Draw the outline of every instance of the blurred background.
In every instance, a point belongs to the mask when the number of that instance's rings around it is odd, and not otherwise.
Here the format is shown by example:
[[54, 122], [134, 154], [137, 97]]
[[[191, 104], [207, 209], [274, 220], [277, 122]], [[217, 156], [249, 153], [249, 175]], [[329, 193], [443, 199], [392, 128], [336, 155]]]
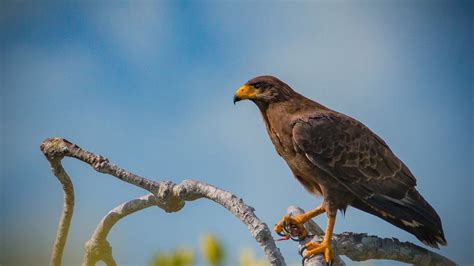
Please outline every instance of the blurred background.
[[[473, 265], [474, 208], [473, 203], [473, 61], [472, 2], [444, 1], [361, 1], [275, 2], [263, 1], [227, 2], [105, 1], [98, 3], [91, 1], [4, 1], [0, 3], [1, 152], [0, 207], [0, 265], [47, 265], [62, 207], [62, 190], [39, 149], [42, 139], [55, 136], [64, 137], [86, 149], [105, 156], [125, 169], [155, 180], [173, 180], [196, 179], [233, 192], [256, 209], [256, 214], [271, 227], [284, 215], [289, 204], [311, 209], [322, 201], [313, 197], [294, 179], [284, 162], [274, 151], [257, 108], [250, 101], [232, 105], [234, 91], [252, 77], [264, 74], [275, 75], [303, 94], [331, 108], [357, 118], [381, 136], [418, 178], [418, 189], [440, 214], [449, 245], [438, 251], [462, 265]], [[167, 214], [158, 208], [150, 208], [123, 220], [114, 227], [109, 237], [118, 265], [147, 265], [159, 251], [170, 252], [183, 245], [199, 254], [200, 236], [207, 232], [217, 237], [226, 253], [224, 265], [236, 265], [242, 250], [251, 250], [259, 259], [264, 255], [244, 225], [223, 208], [209, 201], [201, 200], [189, 203], [178, 213]], [[81, 261], [85, 243], [102, 217], [116, 205], [147, 193], [96, 171], [77, 161], [65, 158], [64, 164], [76, 186], [76, 208], [63, 260], [64, 265], [78, 265]], [[350, 208], [345, 217], [339, 216], [335, 231], [363, 232], [422, 244], [411, 235], [373, 216]], [[300, 263], [296, 242], [287, 241], [277, 243], [289, 263]], [[370, 261], [371, 265], [396, 265], [392, 262]], [[323, 215], [315, 220], [323, 227], [326, 221]]]

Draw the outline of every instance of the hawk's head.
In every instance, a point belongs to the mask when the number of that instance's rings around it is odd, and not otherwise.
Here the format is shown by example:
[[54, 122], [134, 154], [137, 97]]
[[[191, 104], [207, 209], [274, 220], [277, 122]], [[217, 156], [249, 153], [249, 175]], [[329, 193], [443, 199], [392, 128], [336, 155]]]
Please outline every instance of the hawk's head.
[[295, 92], [286, 84], [282, 81], [275, 77], [271, 76], [260, 76], [250, 80], [244, 85], [237, 90], [234, 96], [234, 104], [241, 100], [248, 99], [254, 102], [258, 105], [267, 105], [271, 103], [288, 100]]

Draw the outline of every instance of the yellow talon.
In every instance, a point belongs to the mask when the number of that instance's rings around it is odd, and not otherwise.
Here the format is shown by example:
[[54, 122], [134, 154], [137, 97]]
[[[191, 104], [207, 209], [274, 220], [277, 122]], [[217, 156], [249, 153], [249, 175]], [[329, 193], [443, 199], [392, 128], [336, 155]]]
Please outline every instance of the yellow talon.
[[305, 223], [312, 218], [324, 212], [325, 212], [325, 206], [321, 205], [314, 209], [302, 214], [295, 216], [285, 216], [275, 225], [274, 230], [277, 234], [288, 237], [290, 237], [294, 240], [299, 241], [303, 239], [308, 236], [308, 232], [304, 226]]
[[332, 248], [332, 245], [330, 245], [325, 249], [325, 253], [324, 254], [326, 262], [328, 262], [328, 263], [332, 261], [334, 257], [334, 252]]
[[294, 238], [301, 239], [305, 238], [308, 234], [308, 232], [305, 228], [304, 225], [304, 221], [300, 221], [302, 220], [297, 216], [295, 217], [289, 216], [285, 216], [274, 226], [274, 231], [280, 235], [284, 235], [293, 237]]
[[313, 256], [314, 255], [319, 254], [323, 254], [326, 262], [329, 263], [333, 260], [334, 256], [334, 254], [331, 243], [325, 243], [323, 242], [321, 243], [310, 242], [305, 245], [306, 251], [307, 249], [305, 256], [304, 254], [304, 258], [308, 258]]
[[332, 246], [332, 237], [335, 221], [335, 216], [329, 215], [328, 218], [327, 228], [324, 237], [323, 241], [320, 243], [310, 242], [306, 244], [304, 249], [306, 249], [306, 254], [304, 254], [304, 260], [309, 258], [316, 254], [323, 254], [326, 263], [331, 263], [334, 257], [334, 252]]
[[274, 231], [277, 233], [279, 233], [283, 231], [282, 223], [280, 222], [278, 223], [274, 226]]
[[298, 225], [302, 223], [301, 218], [300, 220], [298, 216], [294, 217], [290, 216], [284, 216], [282, 220], [288, 224], [293, 224]]

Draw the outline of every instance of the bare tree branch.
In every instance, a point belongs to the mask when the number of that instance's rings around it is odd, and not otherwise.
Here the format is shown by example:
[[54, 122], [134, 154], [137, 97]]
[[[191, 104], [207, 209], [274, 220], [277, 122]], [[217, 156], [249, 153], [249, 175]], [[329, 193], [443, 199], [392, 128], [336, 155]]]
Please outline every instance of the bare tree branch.
[[83, 266], [90, 266], [95, 265], [99, 261], [104, 261], [105, 264], [111, 266], [115, 266], [116, 263], [112, 255], [112, 249], [107, 239], [108, 234], [113, 226], [121, 219], [136, 212], [152, 206], [159, 205], [159, 200], [154, 194], [149, 194], [122, 204], [116, 207], [112, 210], [104, 217], [96, 228], [90, 240], [86, 244], [86, 249], [83, 264]]
[[[228, 192], [206, 184], [191, 180], [186, 180], [177, 185], [169, 182], [165, 183], [170, 187], [170, 191], [184, 200], [189, 201], [201, 198], [207, 198], [220, 204], [231, 212], [245, 224], [246, 224], [253, 236], [262, 247], [270, 262], [274, 265], [284, 265], [284, 261], [275, 244], [268, 228], [265, 224], [259, 221], [257, 217], [253, 214], [254, 209], [246, 205], [240, 199]], [[113, 209], [105, 216], [97, 227], [91, 238], [86, 245], [86, 253], [83, 265], [93, 265], [101, 259], [108, 265], [115, 265], [112, 259], [110, 248], [106, 238], [110, 230], [118, 221], [126, 216], [151, 206], [157, 206], [166, 210], [166, 199], [150, 194], [122, 204]], [[109, 264], [105, 259], [109, 259]]]
[[[230, 211], [245, 224], [255, 239], [263, 249], [267, 258], [272, 265], [286, 265], [284, 259], [276, 245], [268, 228], [254, 213], [254, 209], [243, 202], [243, 200], [228, 192], [206, 184], [191, 180], [187, 180], [178, 185], [168, 181], [160, 182], [153, 181], [136, 175], [109, 163], [108, 159], [84, 150], [78, 146], [62, 138], [52, 138], [44, 140], [40, 148], [50, 163], [53, 172], [63, 184], [66, 202], [61, 219], [50, 265], [60, 265], [63, 251], [71, 219], [74, 202], [72, 184], [67, 174], [59, 162], [65, 157], [70, 157], [78, 159], [92, 166], [96, 171], [114, 176], [121, 180], [140, 187], [152, 192], [152, 196], [148, 195], [143, 198], [137, 199], [119, 206], [113, 210], [101, 221], [92, 238], [87, 244], [87, 252], [85, 258], [85, 265], [99, 258], [109, 265], [115, 265], [112, 255], [110, 246], [105, 239], [112, 226], [122, 217], [147, 207], [147, 201], [151, 201], [167, 212], [175, 212], [184, 207], [185, 201], [191, 201], [201, 198], [207, 198], [221, 205]], [[99, 254], [105, 251], [105, 255]]]
[[[333, 246], [334, 250], [337, 255], [344, 255], [354, 261], [364, 261], [372, 259], [378, 259], [393, 260], [416, 265], [456, 265], [456, 263], [445, 257], [409, 242], [401, 242], [397, 239], [393, 238], [382, 238], [375, 236], [370, 236], [364, 233], [357, 233], [345, 232], [333, 235]], [[324, 232], [314, 221], [310, 220], [305, 225], [310, 232], [315, 235], [313, 239], [306, 239], [300, 242], [300, 250], [308, 241], [313, 241], [318, 242], [322, 240]], [[305, 266], [315, 266], [326, 265], [322, 255], [317, 255], [305, 261]], [[290, 206], [287, 212], [291, 215], [297, 215], [305, 212], [298, 207]], [[344, 265], [339, 262], [337, 256], [335, 259], [335, 265]]]
[[56, 238], [54, 243], [53, 250], [51, 257], [51, 265], [57, 266], [61, 265], [62, 256], [67, 238], [72, 218], [74, 206], [74, 190], [73, 185], [68, 175], [62, 166], [61, 159], [54, 155], [48, 158], [51, 168], [54, 174], [58, 179], [62, 185], [63, 189], [64, 197], [64, 201], [63, 210], [58, 227]]
[[[285, 265], [285, 261], [276, 245], [268, 228], [254, 213], [254, 209], [233, 194], [210, 185], [191, 180], [186, 180], [179, 184], [167, 181], [159, 182], [144, 178], [129, 172], [111, 163], [105, 158], [82, 149], [76, 145], [62, 138], [52, 138], [44, 140], [40, 148], [48, 160], [53, 173], [58, 179], [62, 185], [64, 193], [64, 205], [51, 258], [51, 265], [60, 265], [72, 217], [74, 205], [74, 192], [72, 183], [67, 173], [61, 165], [61, 160], [65, 157], [70, 157], [78, 159], [92, 166], [96, 171], [114, 176], [121, 180], [142, 188], [152, 193], [122, 204], [109, 212], [98, 225], [91, 238], [86, 244], [86, 251], [83, 265], [94, 265], [99, 261], [103, 261], [108, 265], [117, 265], [112, 256], [112, 249], [106, 238], [112, 227], [121, 219], [131, 214], [151, 206], [158, 206], [167, 212], [175, 212], [184, 207], [186, 201], [191, 201], [202, 198], [207, 198], [223, 206], [245, 224], [252, 235], [263, 249], [267, 258], [272, 265]], [[401, 242], [396, 239], [381, 238], [365, 234], [344, 233], [333, 235], [333, 246], [336, 254], [346, 256], [355, 261], [360, 261], [372, 259], [389, 259], [417, 265], [455, 265], [454, 262], [438, 254], [408, 242]], [[309, 238], [299, 242], [300, 248], [309, 241], [321, 241], [324, 233], [318, 225], [311, 220], [304, 225], [314, 236], [313, 240]], [[319, 254], [305, 261], [305, 265], [325, 265], [324, 259]], [[295, 207], [289, 207], [288, 212], [291, 216], [303, 213], [302, 209]], [[345, 265], [339, 256], [335, 256], [334, 265]]]

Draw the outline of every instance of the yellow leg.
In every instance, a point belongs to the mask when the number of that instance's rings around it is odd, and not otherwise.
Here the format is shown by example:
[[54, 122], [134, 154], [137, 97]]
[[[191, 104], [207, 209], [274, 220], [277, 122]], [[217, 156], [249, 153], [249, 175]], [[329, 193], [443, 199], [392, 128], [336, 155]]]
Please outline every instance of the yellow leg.
[[333, 255], [332, 242], [332, 238], [334, 226], [335, 225], [336, 215], [328, 215], [327, 226], [326, 230], [325, 235], [322, 242], [320, 243], [310, 242], [305, 245], [305, 247], [307, 251], [304, 258], [308, 258], [316, 254], [320, 254], [320, 253], [324, 254], [324, 257], [327, 263], [331, 262], [333, 259], [334, 253]]
[[308, 234], [304, 227], [304, 223], [305, 223], [314, 217], [321, 214], [325, 212], [325, 209], [322, 203], [321, 205], [314, 209], [302, 214], [293, 217], [291, 216], [284, 216], [281, 221], [280, 221], [276, 224], [274, 228], [275, 232], [279, 233], [283, 231], [284, 227], [285, 224], [289, 225], [292, 224], [296, 226], [297, 226], [298, 230], [303, 234], [300, 238], [304, 237]]

